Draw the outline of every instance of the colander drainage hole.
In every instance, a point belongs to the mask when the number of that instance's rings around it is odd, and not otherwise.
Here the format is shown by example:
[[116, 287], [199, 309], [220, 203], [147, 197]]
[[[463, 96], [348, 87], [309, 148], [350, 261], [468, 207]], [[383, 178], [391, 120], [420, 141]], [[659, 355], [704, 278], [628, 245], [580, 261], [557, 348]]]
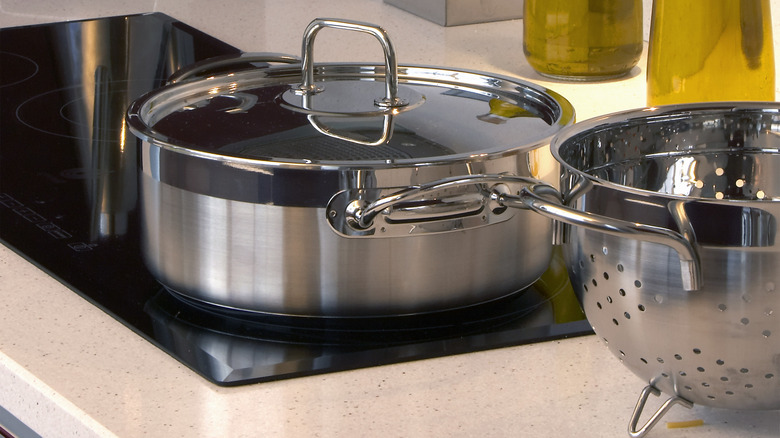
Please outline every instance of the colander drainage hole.
[[725, 364], [725, 362], [723, 360], [719, 359], [717, 361], [716, 359], [716, 364], [721, 366]]
[[634, 284], [636, 288], [641, 288], [642, 284], [641, 281], [637, 280], [636, 281], [635, 279]]
[[697, 371], [702, 372], [702, 373], [705, 372], [705, 368], [701, 367], [697, 367]]
[[640, 358], [640, 361], [644, 363], [644, 364], [648, 364], [648, 361], [644, 358]]
[[769, 373], [765, 375], [765, 378], [767, 379], [771, 379], [775, 376], [773, 374]]
[[624, 316], [626, 319], [630, 319], [631, 317], [631, 316], [628, 312], [624, 312]]
[[618, 264], [616, 268], [617, 268], [618, 272], [623, 272], [624, 270], [624, 266], [622, 264]]
[[639, 303], [638, 308], [641, 312], [644, 312], [646, 309], [644, 305]]
[[701, 350], [699, 348], [695, 348], [691, 351], [693, 351], [693, 353], [697, 354], [701, 354]]
[[604, 271], [603, 276], [605, 280], [609, 280], [609, 275], [606, 271], [605, 273]]
[[615, 319], [613, 317], [612, 321], [614, 324], [614, 325], [618, 326], [619, 324], [619, 322]]
[[745, 374], [749, 373], [749, 370], [746, 368], [741, 368], [740, 371], [740, 373]]
[[626, 296], [626, 292], [623, 288], [619, 289], [619, 295], [622, 296]]
[[675, 359], [680, 360], [682, 360], [682, 356], [680, 354], [676, 354], [674, 355]]
[[762, 333], [762, 334], [765, 338], [769, 338], [771, 335], [771, 331], [767, 330], [764, 330]]

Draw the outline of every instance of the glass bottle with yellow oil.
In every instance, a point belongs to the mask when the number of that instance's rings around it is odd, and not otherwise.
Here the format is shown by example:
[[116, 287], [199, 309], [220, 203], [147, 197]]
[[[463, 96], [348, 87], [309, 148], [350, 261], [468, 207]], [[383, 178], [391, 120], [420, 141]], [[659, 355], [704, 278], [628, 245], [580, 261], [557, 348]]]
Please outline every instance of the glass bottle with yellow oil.
[[653, 0], [647, 72], [647, 103], [651, 106], [689, 102], [722, 101], [771, 101], [775, 99], [775, 65], [769, 0]]
[[626, 75], [637, 63], [643, 50], [642, 31], [642, 0], [525, 0], [523, 49], [529, 64], [542, 75], [558, 79], [571, 80], [603, 80]]

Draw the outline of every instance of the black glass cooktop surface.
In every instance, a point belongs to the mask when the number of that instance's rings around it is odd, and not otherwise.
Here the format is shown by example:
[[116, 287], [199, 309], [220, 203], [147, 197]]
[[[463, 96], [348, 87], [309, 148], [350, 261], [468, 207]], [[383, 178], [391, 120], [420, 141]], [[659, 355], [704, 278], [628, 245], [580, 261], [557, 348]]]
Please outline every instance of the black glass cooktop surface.
[[529, 343], [592, 333], [570, 289], [545, 280], [503, 299], [470, 308], [428, 314], [380, 318], [304, 318], [253, 314], [217, 309], [171, 293], [161, 287], [145, 267], [140, 248], [138, 157], [137, 140], [125, 129], [124, 113], [132, 100], [164, 83], [166, 78], [181, 67], [206, 58], [240, 51], [166, 15], [157, 13], [0, 29], [0, 240], [74, 291], [207, 379], [220, 385], [235, 385], [358, 368]]

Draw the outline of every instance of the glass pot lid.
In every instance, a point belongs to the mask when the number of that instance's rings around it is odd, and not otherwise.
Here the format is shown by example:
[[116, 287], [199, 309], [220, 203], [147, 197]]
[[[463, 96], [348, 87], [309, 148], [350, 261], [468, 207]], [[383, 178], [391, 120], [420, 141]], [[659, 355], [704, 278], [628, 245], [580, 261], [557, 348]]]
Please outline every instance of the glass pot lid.
[[[179, 152], [228, 160], [234, 159], [297, 165], [355, 166], [360, 164], [415, 165], [498, 154], [545, 145], [558, 130], [574, 122], [574, 110], [567, 100], [546, 88], [516, 79], [477, 72], [418, 66], [397, 66], [392, 45], [382, 29], [370, 24], [320, 19], [311, 22], [304, 35], [302, 59], [266, 54], [248, 54], [195, 66], [171, 79], [175, 82], [135, 101], [128, 112], [128, 122], [135, 133], [144, 139]], [[314, 36], [325, 27], [371, 33], [381, 42], [385, 57], [385, 65], [312, 63]], [[203, 72], [215, 67], [239, 67], [265, 61], [295, 62], [294, 64], [246, 69], [203, 77]]]

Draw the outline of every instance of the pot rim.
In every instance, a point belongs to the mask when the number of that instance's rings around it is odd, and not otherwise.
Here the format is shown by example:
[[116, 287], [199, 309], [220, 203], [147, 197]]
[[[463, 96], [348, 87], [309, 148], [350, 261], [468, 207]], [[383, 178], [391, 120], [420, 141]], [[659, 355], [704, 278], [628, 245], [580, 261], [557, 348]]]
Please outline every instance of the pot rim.
[[[414, 84], [472, 90], [479, 93], [529, 104], [540, 111], [546, 112], [548, 127], [523, 140], [523, 144], [514, 146], [486, 148], [481, 150], [430, 157], [378, 160], [338, 160], [268, 159], [240, 156], [207, 150], [175, 140], [159, 132], [147, 123], [149, 112], [167, 104], [165, 99], [196, 91], [203, 92], [223, 85], [228, 86], [244, 79], [262, 86], [301, 81], [300, 66], [277, 66], [227, 73], [164, 86], [135, 100], [128, 109], [126, 119], [130, 130], [141, 139], [174, 153], [221, 162], [229, 166], [241, 168], [260, 167], [328, 170], [367, 169], [384, 169], [465, 163], [477, 160], [488, 160], [544, 146], [562, 129], [575, 123], [575, 111], [570, 102], [558, 93], [545, 87], [517, 78], [474, 70], [453, 69], [419, 65], [398, 66], [399, 85]], [[384, 74], [384, 66], [377, 64], [351, 63], [318, 63], [315, 67], [315, 78], [332, 76], [341, 79], [350, 75], [360, 80], [381, 78]]]

